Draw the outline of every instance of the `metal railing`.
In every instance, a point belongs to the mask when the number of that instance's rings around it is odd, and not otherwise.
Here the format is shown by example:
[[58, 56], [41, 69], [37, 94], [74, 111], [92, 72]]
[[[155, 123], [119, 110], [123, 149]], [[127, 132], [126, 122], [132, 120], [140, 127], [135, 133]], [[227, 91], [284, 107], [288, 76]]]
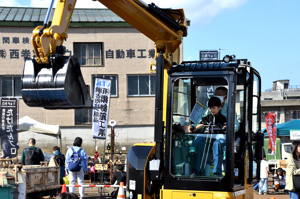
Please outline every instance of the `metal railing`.
[[[289, 88], [285, 89], [279, 89], [275, 91], [295, 91], [300, 90], [300, 85], [289, 85]], [[264, 93], [265, 92], [269, 92], [273, 91], [273, 88], [268, 88], [270, 89], [265, 89]]]

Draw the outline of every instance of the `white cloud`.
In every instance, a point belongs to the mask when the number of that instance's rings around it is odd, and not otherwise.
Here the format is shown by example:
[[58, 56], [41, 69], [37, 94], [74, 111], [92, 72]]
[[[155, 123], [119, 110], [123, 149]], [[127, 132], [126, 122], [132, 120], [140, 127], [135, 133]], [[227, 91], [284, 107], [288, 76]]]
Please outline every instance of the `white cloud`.
[[75, 8], [106, 8], [103, 4], [98, 1], [86, 0], [77, 0], [77, 2]]
[[[99, 1], [85, 0], [77, 0], [75, 7], [76, 8], [105, 8]], [[30, 6], [33, 7], [49, 7], [51, 0], [31, 0]], [[55, 0], [53, 7], [56, 7], [57, 1], [58, 0]]]
[[144, 0], [144, 2], [149, 3], [153, 2], [158, 6], [162, 8], [170, 8], [170, 7], [174, 9], [179, 8], [183, 8], [185, 13], [186, 18], [187, 18], [192, 21], [192, 24], [199, 23], [207, 23], [221, 12], [224, 10], [229, 9], [233, 9], [238, 7], [245, 3], [248, 0], [183, 0], [185, 1], [179, 0], [163, 0], [165, 1], [157, 0]]
[[[183, 8], [185, 13], [186, 18], [192, 21], [192, 24], [202, 23], [203, 24], [208, 23], [221, 12], [224, 10], [237, 8], [246, 2], [248, 0], [183, 0], [185, 1], [179, 0], [142, 0], [147, 4], [154, 3], [158, 6], [162, 8], [172, 8], [174, 9], [179, 8]], [[77, 0], [75, 8], [106, 8], [99, 1], [85, 0]], [[48, 7], [50, 3], [50, 0], [31, 0], [30, 7]], [[11, 3], [16, 2], [17, 4], [16, 0], [13, 0], [9, 2]], [[57, 0], [55, 0], [54, 6], [55, 8]], [[1, 3], [7, 0], [0, 0]], [[18, 1], [21, 2], [21, 0]]]
[[0, 0], [0, 6], [14, 7], [18, 7], [23, 6], [15, 0], [9, 0], [11, 1], [5, 0]]
[[[51, 0], [31, 0], [30, 3], [30, 7], [43, 7], [48, 8], [51, 2]], [[53, 8], [54, 7], [55, 7], [57, 0], [55, 0]]]

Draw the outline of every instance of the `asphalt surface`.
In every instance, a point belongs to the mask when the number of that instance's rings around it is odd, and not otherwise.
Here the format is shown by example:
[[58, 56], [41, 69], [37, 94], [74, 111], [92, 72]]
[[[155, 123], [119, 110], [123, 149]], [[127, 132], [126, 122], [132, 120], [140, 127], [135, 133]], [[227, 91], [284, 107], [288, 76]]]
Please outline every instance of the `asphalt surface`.
[[[84, 199], [106, 199], [111, 198], [110, 195], [110, 193], [115, 189], [113, 188], [101, 188], [93, 187], [91, 188], [85, 188], [85, 195]], [[257, 191], [254, 191], [254, 199], [289, 199], [289, 195], [282, 192], [276, 193], [274, 191], [270, 190], [270, 193], [266, 195], [259, 195]], [[79, 188], [75, 188], [75, 192], [79, 197]]]
[[291, 198], [289, 196], [289, 194], [277, 193], [273, 193], [273, 192], [269, 194], [265, 195], [259, 195], [257, 191], [255, 191], [254, 194], [254, 199], [287, 199]]

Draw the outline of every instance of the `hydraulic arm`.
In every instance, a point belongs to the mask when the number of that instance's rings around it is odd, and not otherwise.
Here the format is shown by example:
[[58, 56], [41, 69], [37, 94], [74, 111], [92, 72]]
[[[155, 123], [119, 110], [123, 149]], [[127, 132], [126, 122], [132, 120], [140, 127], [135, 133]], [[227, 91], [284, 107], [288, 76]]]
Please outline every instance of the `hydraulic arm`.
[[[182, 41], [182, 37], [187, 35], [187, 27], [183, 9], [172, 10], [174, 9], [161, 9], [154, 4], [150, 4], [148, 5], [138, 0], [113, 0], [115, 1], [107, 0], [98, 0], [103, 4], [145, 35], [150, 39], [155, 42], [157, 52], [163, 52], [167, 56], [177, 50]], [[54, 0], [52, 0], [43, 26], [36, 27], [33, 32], [32, 42], [36, 57], [35, 59], [38, 64], [49, 64], [49, 56], [57, 53], [57, 47], [61, 46], [68, 36], [67, 31], [76, 2], [76, 0], [71, 0], [59, 1], [58, 0], [51, 27], [47, 27]]]
[[[43, 26], [36, 27], [33, 31], [32, 43], [36, 57], [26, 59], [24, 68], [22, 94], [25, 103], [29, 106], [38, 107], [42, 107], [50, 109], [65, 108], [86, 108], [91, 107], [91, 98], [82, 76], [78, 62], [76, 57], [70, 57], [64, 56], [65, 49], [62, 45], [64, 40], [68, 37], [67, 31], [76, 2], [76, 0], [63, 0], [57, 1], [57, 5], [54, 14], [51, 26], [48, 28], [48, 24], [54, 0], [52, 0], [47, 13]], [[148, 5], [139, 0], [98, 0], [138, 30], [154, 41], [156, 52], [155, 59], [160, 52], [163, 56], [164, 60], [164, 72], [166, 75], [166, 70], [170, 68], [172, 62], [178, 63], [180, 59], [180, 55], [179, 46], [182, 42], [182, 38], [187, 35], [187, 29], [186, 20], [182, 9], [162, 9], [153, 4]], [[162, 85], [167, 86], [167, 82], [162, 73]], [[150, 67], [150, 72], [155, 72], [156, 67]], [[164, 94], [164, 103], [166, 103], [166, 94]]]
[[33, 32], [32, 42], [35, 53], [35, 59], [38, 64], [49, 64], [49, 56], [58, 53], [62, 54], [64, 49], [59, 49], [63, 42], [68, 37], [67, 32], [76, 1], [77, 0], [70, 0], [58, 1], [57, 4], [51, 26], [47, 27], [53, 6], [54, 0], [51, 0], [51, 3], [48, 9], [45, 20], [43, 26], [39, 26], [34, 29]]
[[[83, 80], [79, 65], [76, 57], [72, 56], [70, 57], [64, 56], [64, 52], [63, 41], [67, 39], [67, 31], [76, 2], [76, 0], [59, 0], [56, 7], [52, 24], [48, 27], [49, 18], [54, 0], [52, 0], [43, 26], [39, 26], [34, 29], [32, 41], [35, 53], [35, 57], [27, 59], [25, 63], [23, 78], [22, 96], [25, 103], [30, 106], [52, 109], [63, 108], [91, 108], [92, 103], [88, 89]], [[162, 9], [153, 4], [146, 4], [139, 0], [98, 0], [103, 4], [122, 18], [154, 42], [155, 46], [155, 51], [156, 67], [150, 67], [150, 72], [156, 72], [156, 88], [155, 111], [155, 160], [160, 162], [158, 168], [151, 175], [151, 180], [149, 183], [148, 192], [153, 194], [158, 195], [160, 186], [163, 163], [164, 141], [163, 135], [166, 118], [167, 90], [167, 70], [171, 67], [173, 62], [180, 63], [180, 45], [184, 36], [187, 36], [187, 25], [184, 13], [182, 9]]]

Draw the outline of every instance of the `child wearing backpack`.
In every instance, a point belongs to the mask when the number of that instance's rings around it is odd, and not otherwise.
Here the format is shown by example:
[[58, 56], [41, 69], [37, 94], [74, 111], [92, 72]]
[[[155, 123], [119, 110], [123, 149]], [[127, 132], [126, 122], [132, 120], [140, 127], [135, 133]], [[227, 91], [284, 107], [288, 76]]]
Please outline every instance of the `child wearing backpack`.
[[[88, 162], [88, 158], [86, 153], [84, 149], [81, 148], [82, 144], [82, 138], [78, 137], [76, 137], [73, 144], [73, 147], [69, 148], [66, 154], [66, 159], [65, 163], [66, 169], [69, 175], [69, 185], [75, 185], [76, 181], [76, 178], [79, 185], [84, 185], [84, 175], [87, 171]], [[79, 187], [80, 198], [84, 198], [84, 187]], [[75, 188], [75, 187], [69, 187], [69, 191], [74, 194]]]
[[65, 178], [65, 158], [64, 153], [63, 155], [60, 151], [60, 147], [56, 146], [54, 146], [53, 149], [53, 153], [50, 157], [52, 158], [53, 157], [55, 161], [60, 167], [60, 184], [64, 184], [63, 179], [64, 176]]

